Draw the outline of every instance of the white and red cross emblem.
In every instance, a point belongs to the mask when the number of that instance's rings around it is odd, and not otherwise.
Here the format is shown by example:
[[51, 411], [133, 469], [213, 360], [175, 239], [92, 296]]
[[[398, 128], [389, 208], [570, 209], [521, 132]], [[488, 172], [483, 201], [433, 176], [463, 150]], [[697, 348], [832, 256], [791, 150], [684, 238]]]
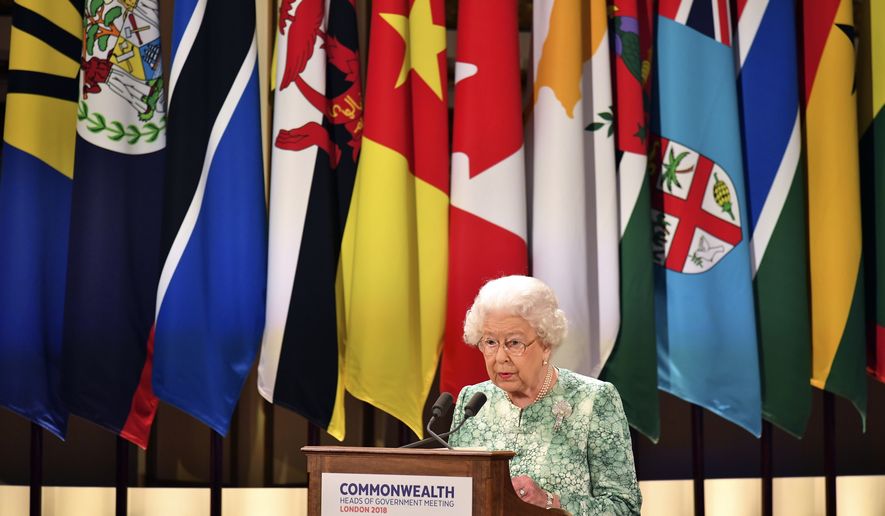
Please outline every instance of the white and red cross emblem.
[[653, 250], [656, 263], [674, 271], [692, 274], [705, 272], [713, 267], [729, 253], [742, 240], [742, 232], [739, 206], [733, 183], [727, 172], [714, 162], [689, 148], [661, 137], [655, 162], [654, 186], [652, 197]]

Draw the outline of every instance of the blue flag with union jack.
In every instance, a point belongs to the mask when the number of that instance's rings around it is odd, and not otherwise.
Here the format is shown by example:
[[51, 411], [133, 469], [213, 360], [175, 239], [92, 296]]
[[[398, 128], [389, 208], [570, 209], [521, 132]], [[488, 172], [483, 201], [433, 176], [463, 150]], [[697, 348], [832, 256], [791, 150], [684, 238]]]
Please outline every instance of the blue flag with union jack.
[[652, 181], [655, 275], [655, 293], [659, 388], [708, 409], [759, 436], [761, 432], [760, 382], [749, 244], [750, 235], [746, 205], [729, 7], [727, 0], [661, 1], [658, 8], [657, 54], [658, 58], [656, 130], [659, 136], [653, 146], [655, 165]]

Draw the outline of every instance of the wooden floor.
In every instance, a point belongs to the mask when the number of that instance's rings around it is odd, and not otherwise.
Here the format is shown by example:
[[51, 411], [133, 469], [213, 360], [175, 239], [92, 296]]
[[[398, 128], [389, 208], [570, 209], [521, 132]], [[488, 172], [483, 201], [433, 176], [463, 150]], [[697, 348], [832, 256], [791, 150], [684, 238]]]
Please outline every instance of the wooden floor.
[[[230, 516], [302, 516], [306, 514], [307, 494], [304, 488], [231, 488], [223, 490], [223, 515]], [[129, 516], [209, 516], [209, 490], [198, 488], [132, 488], [129, 492]], [[45, 487], [43, 493], [43, 516], [114, 516], [114, 489], [107, 488]], [[760, 516], [761, 487], [758, 479], [723, 479], [705, 481], [706, 516]], [[824, 481], [822, 477], [803, 477], [799, 478], [777, 478], [774, 482], [774, 514], [781, 516], [824, 516]], [[849, 516], [885, 516], [885, 476], [854, 476], [837, 478], [837, 502], [839, 514]], [[692, 481], [649, 481], [640, 484], [644, 496], [642, 516], [692, 516]], [[28, 486], [0, 486], [0, 516], [22, 516], [28, 514]]]

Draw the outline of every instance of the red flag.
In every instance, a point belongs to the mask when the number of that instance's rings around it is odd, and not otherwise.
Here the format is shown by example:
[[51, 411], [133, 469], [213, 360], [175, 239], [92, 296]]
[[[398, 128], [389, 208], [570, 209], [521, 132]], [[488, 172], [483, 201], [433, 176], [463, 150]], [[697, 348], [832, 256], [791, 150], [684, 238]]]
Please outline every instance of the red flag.
[[449, 275], [445, 340], [441, 373], [441, 390], [457, 395], [462, 387], [488, 379], [482, 355], [462, 342], [464, 316], [478, 290], [487, 280], [510, 274], [527, 273], [525, 177], [517, 14], [517, 2], [513, 0], [460, 0], [459, 4], [452, 168], [449, 245]]

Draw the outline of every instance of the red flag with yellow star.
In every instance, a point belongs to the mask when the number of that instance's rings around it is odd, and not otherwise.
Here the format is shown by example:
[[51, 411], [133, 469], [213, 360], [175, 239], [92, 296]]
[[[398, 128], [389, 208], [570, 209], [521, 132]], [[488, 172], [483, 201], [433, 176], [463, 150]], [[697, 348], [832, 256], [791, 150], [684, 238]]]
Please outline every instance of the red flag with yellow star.
[[362, 150], [342, 246], [340, 266], [339, 321], [345, 388], [354, 396], [381, 409], [406, 423], [417, 435], [422, 435], [422, 411], [435, 373], [442, 342], [445, 319], [449, 175], [444, 0], [374, 0], [372, 8]]

